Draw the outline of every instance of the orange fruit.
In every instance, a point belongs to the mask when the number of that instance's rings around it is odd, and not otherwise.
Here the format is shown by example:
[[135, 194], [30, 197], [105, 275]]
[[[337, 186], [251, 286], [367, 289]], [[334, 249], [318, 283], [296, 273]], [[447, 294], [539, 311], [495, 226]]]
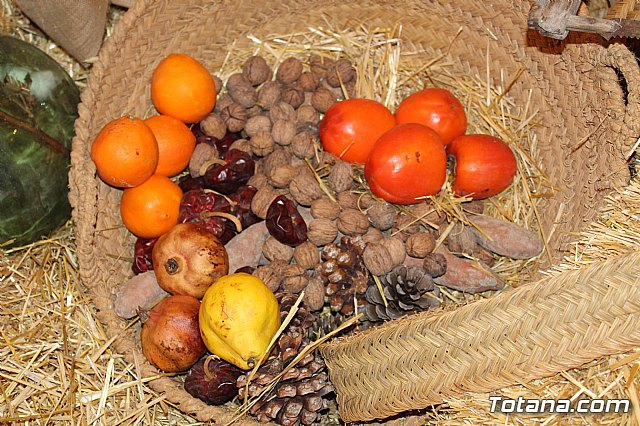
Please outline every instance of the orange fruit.
[[153, 175], [143, 184], [133, 188], [128, 188], [123, 191], [120, 206], [121, 217], [126, 228], [138, 237], [147, 238], [153, 238], [158, 237], [169, 231], [178, 221], [180, 204], [183, 193], [180, 187], [166, 176]]
[[145, 119], [144, 123], [150, 128], [154, 135], [158, 144], [159, 150], [159, 156], [158, 163], [155, 174], [171, 177], [180, 173], [188, 166], [190, 158], [195, 148], [196, 142], [196, 138], [187, 125], [181, 121], [169, 115], [157, 115]]
[[396, 123], [394, 116], [383, 104], [373, 100], [353, 98], [334, 103], [327, 111], [319, 124], [319, 134], [324, 150], [337, 156], [344, 161], [362, 164], [366, 162], [370, 152], [379, 137], [384, 133], [394, 127]]
[[154, 135], [150, 128], [139, 118], [121, 117], [106, 124], [101, 130], [93, 142], [91, 149], [91, 157], [96, 167], [99, 177], [108, 184], [116, 187], [127, 188], [138, 186], [147, 180], [154, 172], [157, 166], [159, 153], [158, 146]]
[[209, 71], [199, 62], [190, 56], [184, 54], [174, 53], [169, 55], [158, 64], [153, 73], [151, 83], [151, 93], [152, 101], [159, 113], [172, 116], [186, 123], [192, 123], [200, 121], [213, 110], [216, 100], [215, 83]]

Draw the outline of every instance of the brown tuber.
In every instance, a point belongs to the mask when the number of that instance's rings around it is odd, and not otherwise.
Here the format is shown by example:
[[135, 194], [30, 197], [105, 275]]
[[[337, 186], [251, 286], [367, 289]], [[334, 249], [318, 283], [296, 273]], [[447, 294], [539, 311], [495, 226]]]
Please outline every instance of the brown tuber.
[[471, 231], [474, 234], [479, 245], [492, 252], [499, 255], [515, 259], [529, 259], [534, 257], [541, 253], [544, 247], [542, 240], [539, 235], [514, 223], [493, 217], [484, 215], [472, 216], [471, 220], [477, 229], [472, 226]]
[[172, 294], [188, 295], [201, 299], [211, 284], [224, 275], [228, 274], [229, 262], [227, 252], [224, 246], [213, 233], [200, 224], [191, 222], [175, 225], [170, 231], [160, 237], [153, 247], [152, 258], [158, 284], [166, 291]]
[[157, 282], [154, 271], [150, 270], [134, 276], [121, 286], [116, 296], [114, 303], [114, 310], [119, 317], [126, 319], [134, 318], [140, 310], [146, 310], [150, 309], [160, 301], [170, 295], [160, 287]]
[[200, 301], [194, 297], [186, 295], [172, 295], [162, 300], [150, 310], [141, 312], [140, 316], [142, 322], [141, 339], [142, 351], [148, 361], [162, 371], [172, 373], [185, 371], [198, 361], [206, 352], [206, 348], [200, 334], [199, 323], [198, 319], [200, 306]]
[[488, 267], [484, 267], [481, 263], [469, 259], [458, 257], [453, 254], [444, 246], [439, 246], [435, 252], [441, 254], [446, 260], [446, 273], [434, 279], [436, 283], [445, 287], [469, 293], [476, 293], [493, 290], [499, 290], [504, 288], [504, 282], [492, 271]]

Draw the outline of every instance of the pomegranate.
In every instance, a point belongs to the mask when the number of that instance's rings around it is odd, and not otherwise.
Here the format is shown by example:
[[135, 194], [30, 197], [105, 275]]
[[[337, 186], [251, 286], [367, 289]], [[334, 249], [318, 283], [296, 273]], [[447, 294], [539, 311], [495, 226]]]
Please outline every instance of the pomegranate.
[[162, 300], [150, 310], [141, 312], [142, 329], [141, 334], [142, 351], [146, 358], [159, 369], [165, 372], [179, 372], [186, 371], [205, 354], [206, 348], [200, 334], [198, 315], [200, 307], [200, 301], [192, 296], [184, 295], [173, 295]]
[[244, 373], [241, 369], [226, 361], [208, 356], [203, 358], [191, 367], [185, 378], [184, 387], [189, 394], [202, 400], [210, 405], [218, 405], [223, 404], [233, 399], [238, 393], [238, 389], [236, 386], [237, 379]]
[[175, 225], [170, 231], [160, 237], [154, 245], [152, 255], [153, 265], [158, 283], [162, 289], [172, 294], [189, 295], [201, 300], [209, 286], [221, 277], [228, 274], [228, 256], [225, 247], [213, 233], [200, 223], [189, 222]]

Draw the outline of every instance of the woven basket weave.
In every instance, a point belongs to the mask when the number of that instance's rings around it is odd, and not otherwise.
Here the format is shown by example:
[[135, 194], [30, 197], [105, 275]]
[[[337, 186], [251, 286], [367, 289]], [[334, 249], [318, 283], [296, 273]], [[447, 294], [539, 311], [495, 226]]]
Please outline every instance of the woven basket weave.
[[[121, 223], [118, 208], [121, 193], [98, 180], [90, 155], [91, 141], [106, 122], [125, 113], [145, 117], [153, 113], [148, 86], [153, 67], [166, 55], [177, 51], [194, 55], [214, 70], [221, 66], [230, 45], [248, 43], [246, 36], [290, 33], [329, 22], [337, 28], [352, 28], [364, 23], [371, 28], [402, 24], [404, 50], [422, 52], [406, 58], [405, 66], [416, 68], [445, 51], [456, 72], [486, 75], [486, 53], [489, 49], [493, 70], [503, 70], [506, 76], [514, 76], [521, 68], [525, 71], [508, 93], [517, 104], [539, 110], [537, 134], [543, 170], [560, 191], [543, 205], [541, 221], [553, 261], [559, 261], [573, 233], [591, 221], [607, 193], [626, 184], [630, 175], [625, 160], [640, 135], [638, 115], [640, 74], [634, 57], [623, 45], [604, 46], [599, 38], [570, 38], [562, 43], [545, 39], [525, 29], [529, 3], [494, 0], [475, 2], [446, 0], [344, 1], [284, 1], [273, 2], [181, 0], [138, 0], [106, 41], [82, 97], [73, 145], [70, 185], [81, 278], [91, 294], [116, 349], [132, 362], [139, 362], [143, 376], [157, 375], [157, 370], [147, 363], [139, 348], [137, 330], [115, 315], [112, 303], [119, 286], [131, 275], [133, 240]], [[341, 417], [346, 421], [380, 418], [435, 403], [462, 392], [489, 390], [551, 374], [613, 352], [640, 345], [640, 293], [637, 289], [640, 261], [635, 255], [537, 282], [452, 312], [433, 315], [423, 314], [391, 323], [370, 332], [327, 344], [322, 349], [336, 387]], [[210, 407], [186, 393], [178, 379], [160, 378], [149, 383], [185, 412], [204, 420], [227, 422], [233, 416], [230, 407]]]

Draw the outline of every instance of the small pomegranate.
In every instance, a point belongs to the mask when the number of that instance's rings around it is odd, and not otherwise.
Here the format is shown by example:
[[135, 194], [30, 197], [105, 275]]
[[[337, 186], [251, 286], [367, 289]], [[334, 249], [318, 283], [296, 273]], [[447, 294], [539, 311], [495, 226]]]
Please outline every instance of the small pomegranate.
[[189, 394], [202, 400], [210, 405], [221, 405], [233, 399], [238, 393], [238, 389], [236, 386], [237, 379], [244, 373], [241, 369], [226, 361], [208, 356], [203, 358], [191, 367], [185, 378], [184, 387]]
[[198, 315], [200, 307], [200, 301], [192, 296], [182, 295], [173, 295], [162, 300], [150, 310], [141, 312], [140, 316], [143, 323], [141, 333], [142, 352], [149, 361], [159, 369], [165, 372], [180, 372], [185, 371], [198, 361], [206, 352], [206, 348], [200, 334]]
[[153, 265], [158, 283], [162, 289], [172, 294], [189, 295], [201, 300], [209, 286], [221, 277], [228, 274], [228, 255], [224, 246], [215, 235], [215, 234], [199, 223], [188, 222], [175, 225], [170, 231], [160, 237], [154, 245], [152, 255]]

